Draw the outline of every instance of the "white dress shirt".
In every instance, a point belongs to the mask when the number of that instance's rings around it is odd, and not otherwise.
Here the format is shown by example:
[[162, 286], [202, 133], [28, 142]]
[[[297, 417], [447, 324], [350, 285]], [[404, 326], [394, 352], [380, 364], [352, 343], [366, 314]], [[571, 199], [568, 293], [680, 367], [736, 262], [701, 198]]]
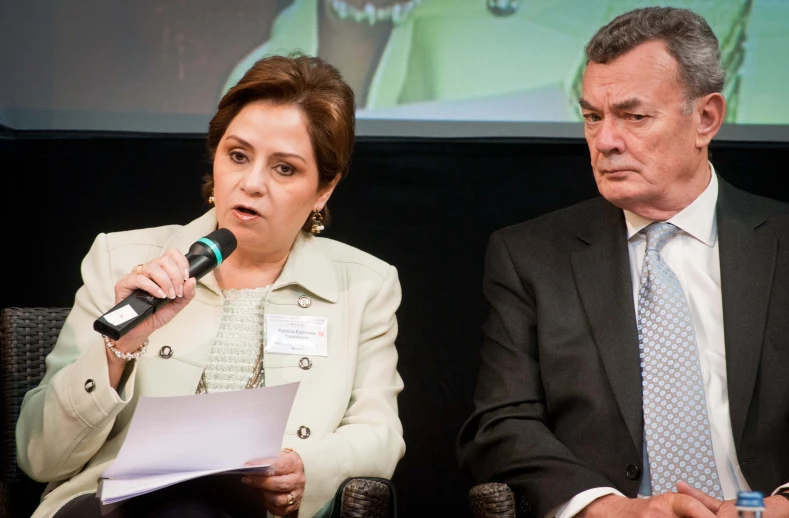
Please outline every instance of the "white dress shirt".
[[[714, 169], [710, 163], [711, 178], [707, 187], [698, 198], [668, 221], [682, 230], [661, 249], [661, 256], [677, 276], [689, 303], [698, 348], [710, 427], [713, 450], [724, 498], [728, 500], [736, 498], [737, 490], [750, 490], [738, 463], [731, 426], [727, 383], [717, 222], [715, 215], [718, 192], [718, 182]], [[653, 222], [624, 209], [626, 223], [634, 304], [637, 314], [640, 277], [646, 245], [646, 235], [640, 231]], [[550, 511], [545, 518], [572, 518], [593, 501], [608, 494], [623, 495], [614, 488], [603, 487], [584, 491]], [[652, 496], [646, 452], [644, 447], [642, 484], [639, 493], [640, 497]]]

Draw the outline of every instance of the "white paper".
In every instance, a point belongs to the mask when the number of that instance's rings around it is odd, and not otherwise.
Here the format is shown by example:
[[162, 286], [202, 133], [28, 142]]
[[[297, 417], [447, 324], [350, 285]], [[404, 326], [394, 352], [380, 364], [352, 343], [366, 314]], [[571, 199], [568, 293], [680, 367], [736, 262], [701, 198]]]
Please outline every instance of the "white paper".
[[265, 466], [243, 467], [249, 461], [279, 456], [285, 428], [299, 384], [297, 383], [236, 391], [172, 397], [141, 397], [134, 412], [126, 438], [113, 464], [104, 472], [100, 495], [103, 504], [112, 503], [183, 481], [211, 474], [240, 470], [247, 471], [266, 470]]
[[142, 495], [160, 489], [203, 476], [218, 474], [231, 474], [240, 475], [248, 473], [265, 472], [270, 466], [270, 464], [245, 467], [241, 469], [225, 470], [210, 470], [158, 475], [138, 478], [102, 479], [99, 492], [102, 504], [106, 505], [120, 502], [129, 498]]
[[328, 356], [328, 321], [327, 317], [299, 315], [288, 315], [266, 314], [266, 333], [265, 352], [289, 354]]

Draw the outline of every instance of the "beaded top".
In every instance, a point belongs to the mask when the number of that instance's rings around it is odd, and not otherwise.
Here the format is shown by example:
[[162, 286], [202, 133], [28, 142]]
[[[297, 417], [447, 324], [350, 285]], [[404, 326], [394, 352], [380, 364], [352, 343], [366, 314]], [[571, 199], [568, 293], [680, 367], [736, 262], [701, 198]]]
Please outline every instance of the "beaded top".
[[[255, 365], [258, 360], [262, 361], [264, 338], [264, 304], [272, 286], [261, 288], [223, 290], [224, 300], [219, 328], [210, 352], [208, 364], [204, 372], [202, 381], [207, 393], [245, 389], [254, 373]], [[264, 372], [256, 386], [264, 386]]]

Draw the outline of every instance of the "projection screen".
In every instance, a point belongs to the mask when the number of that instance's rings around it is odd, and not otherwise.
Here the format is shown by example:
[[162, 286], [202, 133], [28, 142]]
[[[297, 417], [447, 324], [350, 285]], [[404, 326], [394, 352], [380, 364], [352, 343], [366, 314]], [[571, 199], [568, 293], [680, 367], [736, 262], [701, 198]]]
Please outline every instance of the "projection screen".
[[203, 133], [220, 96], [258, 58], [268, 55], [298, 51], [323, 57], [339, 67], [356, 92], [359, 136], [499, 137], [582, 137], [578, 102], [584, 65], [583, 46], [598, 28], [622, 12], [654, 4], [691, 8], [706, 18], [719, 39], [727, 76], [724, 92], [729, 106], [720, 139], [789, 141], [789, 107], [784, 94], [789, 83], [789, 0], [679, 0], [672, 2], [622, 0], [368, 0], [380, 6], [399, 5], [403, 14], [396, 23], [343, 19], [342, 5], [364, 5], [360, 0], [134, 0], [32, 0], [28, 2], [2, 2], [0, 9], [0, 42], [4, 51], [0, 79], [0, 124], [13, 129]]

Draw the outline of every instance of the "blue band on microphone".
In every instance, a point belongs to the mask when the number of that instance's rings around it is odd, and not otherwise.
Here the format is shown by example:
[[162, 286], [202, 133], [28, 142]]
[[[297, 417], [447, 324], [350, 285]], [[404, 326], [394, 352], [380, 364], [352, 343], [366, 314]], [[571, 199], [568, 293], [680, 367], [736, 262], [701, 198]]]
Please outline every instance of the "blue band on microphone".
[[206, 238], [202, 238], [197, 241], [204, 244], [210, 248], [214, 253], [217, 260], [217, 267], [221, 264], [223, 260], [222, 254], [218, 246], [212, 241]]

